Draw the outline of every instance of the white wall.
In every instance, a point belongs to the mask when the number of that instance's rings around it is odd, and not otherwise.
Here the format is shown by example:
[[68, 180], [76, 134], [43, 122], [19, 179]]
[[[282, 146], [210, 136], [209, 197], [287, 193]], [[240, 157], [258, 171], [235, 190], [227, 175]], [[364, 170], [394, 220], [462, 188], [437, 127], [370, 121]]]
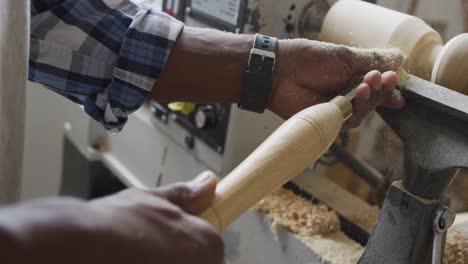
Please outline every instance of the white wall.
[[21, 199], [28, 199], [46, 196], [56, 195], [59, 191], [62, 166], [63, 137], [65, 114], [64, 108], [68, 107], [72, 104], [62, 97], [36, 84], [29, 83], [26, 92], [26, 119], [24, 157], [24, 164], [22, 182]]

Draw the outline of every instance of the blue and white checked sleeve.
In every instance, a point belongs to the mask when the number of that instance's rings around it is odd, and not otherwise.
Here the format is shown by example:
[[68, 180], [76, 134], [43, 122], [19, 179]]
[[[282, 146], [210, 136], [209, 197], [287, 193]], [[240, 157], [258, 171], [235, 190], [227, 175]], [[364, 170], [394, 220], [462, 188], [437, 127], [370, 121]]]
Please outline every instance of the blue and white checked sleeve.
[[126, 122], [129, 114], [138, 109], [143, 103], [162, 71], [177, 38], [183, 27], [182, 23], [161, 12], [154, 11], [151, 7], [137, 4], [129, 0], [31, 0], [31, 40], [29, 79], [42, 84], [75, 102], [83, 105], [86, 112], [107, 129], [113, 131], [120, 131]]

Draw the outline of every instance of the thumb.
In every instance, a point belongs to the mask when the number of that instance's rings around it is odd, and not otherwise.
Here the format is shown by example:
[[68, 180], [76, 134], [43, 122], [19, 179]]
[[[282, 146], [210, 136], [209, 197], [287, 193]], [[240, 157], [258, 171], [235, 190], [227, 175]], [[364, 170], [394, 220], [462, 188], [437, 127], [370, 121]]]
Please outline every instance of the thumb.
[[402, 52], [398, 49], [370, 49], [350, 48], [353, 54], [352, 59], [353, 60], [352, 64], [354, 75], [362, 75], [373, 70], [377, 70], [382, 72], [389, 71], [393, 71], [397, 72], [404, 65], [405, 61], [405, 57]]
[[157, 195], [162, 197], [181, 208], [185, 211], [191, 214], [196, 215], [202, 212], [209, 207], [215, 196], [215, 192], [217, 184], [217, 179], [215, 174], [210, 171], [205, 171], [197, 176], [195, 179], [189, 182], [179, 183], [160, 188], [156, 192]]

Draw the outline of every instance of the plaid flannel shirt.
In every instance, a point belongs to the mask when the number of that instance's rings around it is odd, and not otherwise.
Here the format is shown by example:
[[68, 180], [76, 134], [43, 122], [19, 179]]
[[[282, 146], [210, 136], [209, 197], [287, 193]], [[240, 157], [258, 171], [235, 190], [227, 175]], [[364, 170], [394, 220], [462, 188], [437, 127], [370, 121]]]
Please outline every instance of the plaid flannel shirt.
[[83, 105], [86, 112], [93, 118], [104, 125], [107, 130], [120, 131], [126, 122], [129, 114], [138, 109], [142, 104], [160, 75], [177, 38], [183, 27], [182, 23], [161, 12], [155, 11], [149, 6], [136, 4], [130, 0], [31, 0], [30, 66], [29, 71], [29, 80], [42, 84], [75, 102]]

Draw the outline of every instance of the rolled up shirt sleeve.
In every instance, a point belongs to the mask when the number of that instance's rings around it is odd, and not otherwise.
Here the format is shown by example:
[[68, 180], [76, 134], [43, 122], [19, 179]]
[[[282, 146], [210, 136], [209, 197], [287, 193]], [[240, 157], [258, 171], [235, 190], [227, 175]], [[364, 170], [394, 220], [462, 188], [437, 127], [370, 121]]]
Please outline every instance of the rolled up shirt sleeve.
[[99, 122], [107, 129], [115, 132], [121, 130], [125, 124], [129, 115], [140, 107], [158, 79], [170, 54], [175, 42], [183, 27], [182, 23], [161, 12], [153, 10], [150, 6], [137, 4], [129, 0], [31, 0], [30, 66], [29, 71], [29, 80], [40, 83], [75, 102], [83, 105], [86, 113]]

